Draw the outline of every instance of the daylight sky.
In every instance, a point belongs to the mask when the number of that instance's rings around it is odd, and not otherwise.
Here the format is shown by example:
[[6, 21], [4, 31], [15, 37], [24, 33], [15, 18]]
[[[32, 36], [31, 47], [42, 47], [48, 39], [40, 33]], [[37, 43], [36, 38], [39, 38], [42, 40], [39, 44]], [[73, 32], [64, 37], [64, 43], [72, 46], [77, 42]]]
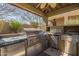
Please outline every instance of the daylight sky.
[[4, 4], [5, 3], [1, 3], [0, 6], [0, 19], [2, 19], [6, 21], [12, 20], [13, 19], [18, 21], [24, 24], [26, 24], [24, 23], [30, 24], [30, 22], [34, 22], [32, 21], [37, 22], [40, 24], [43, 24], [44, 22], [42, 18], [42, 17], [36, 15], [29, 12], [16, 7], [6, 3]]

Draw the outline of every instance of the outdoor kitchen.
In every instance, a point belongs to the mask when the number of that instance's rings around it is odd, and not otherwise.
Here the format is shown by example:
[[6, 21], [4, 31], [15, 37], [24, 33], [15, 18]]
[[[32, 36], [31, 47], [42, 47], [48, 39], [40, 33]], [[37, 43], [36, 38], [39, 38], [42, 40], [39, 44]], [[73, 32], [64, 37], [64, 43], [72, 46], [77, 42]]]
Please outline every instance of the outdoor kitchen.
[[61, 4], [63, 3], [54, 3], [56, 4], [48, 3], [43, 4], [41, 3], [36, 3], [38, 4], [32, 3], [33, 4], [29, 3], [30, 4], [26, 3], [14, 3], [16, 4], [2, 3], [4, 4], [0, 4], [0, 35], [0, 56], [79, 56], [79, 4], [65, 3]]

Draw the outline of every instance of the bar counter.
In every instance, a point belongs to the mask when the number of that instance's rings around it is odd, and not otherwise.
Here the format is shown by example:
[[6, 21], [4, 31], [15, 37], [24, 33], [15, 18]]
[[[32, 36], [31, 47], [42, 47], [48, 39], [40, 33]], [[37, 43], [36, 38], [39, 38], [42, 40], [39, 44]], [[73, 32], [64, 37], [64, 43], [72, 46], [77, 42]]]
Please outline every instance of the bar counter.
[[[6, 57], [7, 53], [7, 46], [9, 46], [23, 42], [26, 44], [24, 44], [25, 48], [25, 56], [26, 54], [26, 49], [27, 51], [26, 47], [27, 43], [27, 38], [26, 33], [18, 33], [14, 34], [15, 33], [11, 34], [4, 34], [0, 35], [0, 52], [1, 52], [1, 48], [3, 48], [4, 47], [6, 52], [5, 55]], [[1, 53], [0, 54], [1, 56]]]

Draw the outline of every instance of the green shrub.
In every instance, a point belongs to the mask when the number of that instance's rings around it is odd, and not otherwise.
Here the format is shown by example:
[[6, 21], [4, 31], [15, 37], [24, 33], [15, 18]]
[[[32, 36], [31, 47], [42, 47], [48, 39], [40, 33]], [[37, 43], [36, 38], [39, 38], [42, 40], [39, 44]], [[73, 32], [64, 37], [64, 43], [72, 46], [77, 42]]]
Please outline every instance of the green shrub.
[[21, 27], [21, 23], [15, 20], [11, 20], [9, 23], [10, 29], [15, 32], [17, 32]]

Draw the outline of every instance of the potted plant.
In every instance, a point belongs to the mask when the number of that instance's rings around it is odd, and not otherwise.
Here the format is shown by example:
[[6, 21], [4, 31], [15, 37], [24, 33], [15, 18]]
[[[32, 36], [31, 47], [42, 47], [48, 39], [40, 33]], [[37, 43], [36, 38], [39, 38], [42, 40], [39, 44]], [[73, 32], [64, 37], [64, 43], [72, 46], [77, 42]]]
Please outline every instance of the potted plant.
[[21, 23], [15, 20], [11, 20], [10, 22], [9, 20], [9, 25], [11, 30], [16, 33], [17, 32], [21, 29]]

